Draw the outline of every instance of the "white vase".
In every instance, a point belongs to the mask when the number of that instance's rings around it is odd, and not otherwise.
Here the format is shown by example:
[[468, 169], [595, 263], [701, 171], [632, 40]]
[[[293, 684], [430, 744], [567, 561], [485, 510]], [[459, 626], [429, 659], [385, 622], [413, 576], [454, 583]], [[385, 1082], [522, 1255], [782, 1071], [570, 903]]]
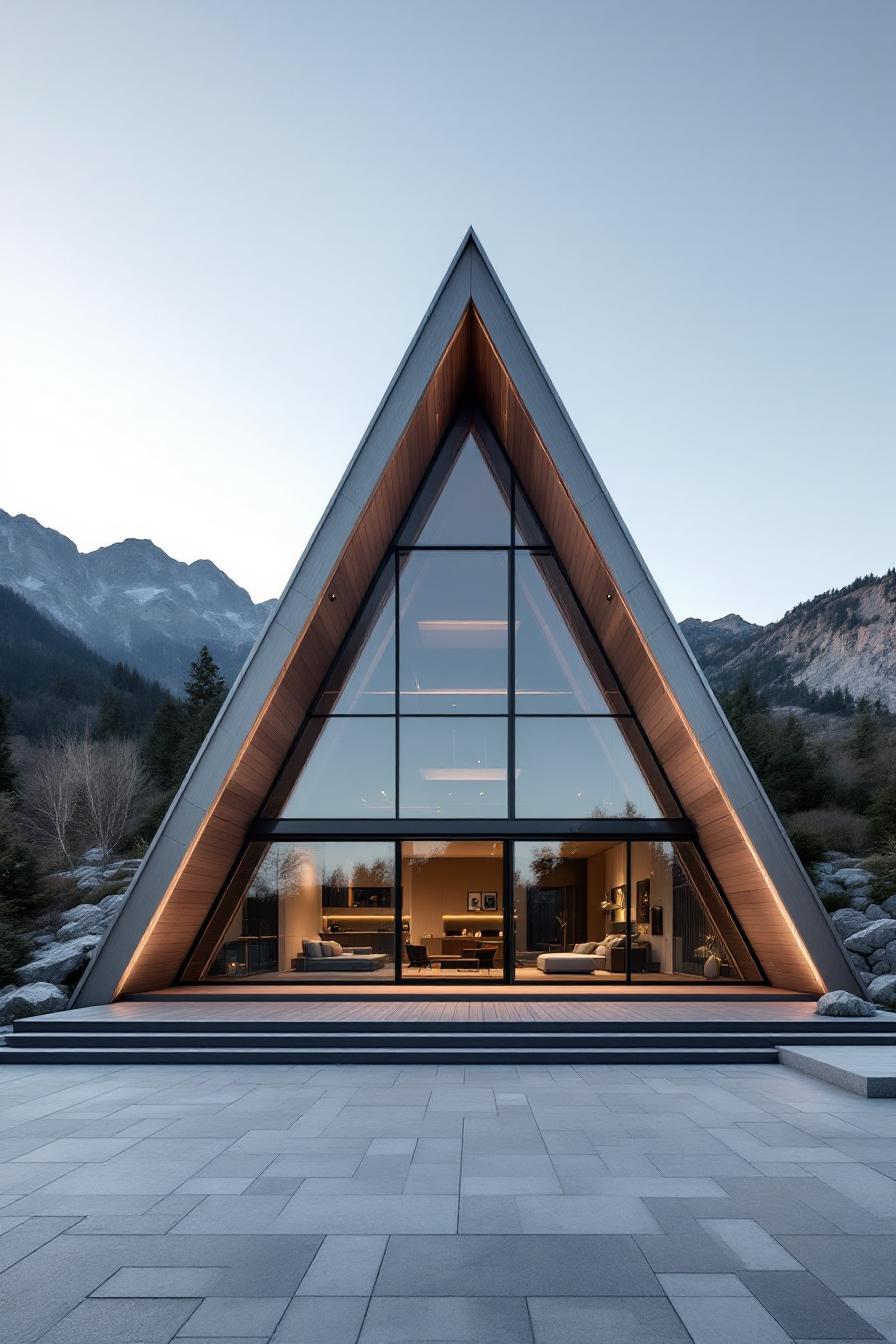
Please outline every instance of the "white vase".
[[707, 958], [704, 964], [704, 977], [708, 980], [714, 980], [718, 978], [720, 973], [721, 963], [720, 958], [714, 954]]

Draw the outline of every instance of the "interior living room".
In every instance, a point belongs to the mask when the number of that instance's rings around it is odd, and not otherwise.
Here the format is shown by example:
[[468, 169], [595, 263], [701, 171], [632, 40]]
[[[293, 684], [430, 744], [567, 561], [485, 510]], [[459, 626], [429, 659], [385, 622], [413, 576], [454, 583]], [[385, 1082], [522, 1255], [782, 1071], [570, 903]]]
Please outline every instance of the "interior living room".
[[[686, 844], [600, 840], [508, 841], [478, 840], [411, 840], [398, 843], [340, 841], [275, 843], [265, 851], [208, 972], [207, 980], [276, 983], [463, 982], [546, 984], [595, 983], [732, 982], [744, 977], [708, 907], [722, 908], [696, 852]], [[505, 875], [512, 859], [513, 900], [505, 907]]]

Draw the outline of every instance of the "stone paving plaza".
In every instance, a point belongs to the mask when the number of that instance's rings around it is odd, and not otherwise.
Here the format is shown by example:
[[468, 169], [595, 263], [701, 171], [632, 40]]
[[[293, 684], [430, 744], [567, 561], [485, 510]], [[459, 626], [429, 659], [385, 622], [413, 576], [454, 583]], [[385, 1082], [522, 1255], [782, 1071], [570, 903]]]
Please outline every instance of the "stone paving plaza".
[[164, 1344], [173, 1339], [368, 1344], [482, 1340], [488, 1344], [646, 1344], [693, 1339], [698, 1344], [775, 1344], [789, 1340], [896, 1340], [896, 1102], [866, 1100], [776, 1066], [616, 1067], [100, 1067], [4, 1066], [0, 1076], [0, 1331], [4, 1344]]

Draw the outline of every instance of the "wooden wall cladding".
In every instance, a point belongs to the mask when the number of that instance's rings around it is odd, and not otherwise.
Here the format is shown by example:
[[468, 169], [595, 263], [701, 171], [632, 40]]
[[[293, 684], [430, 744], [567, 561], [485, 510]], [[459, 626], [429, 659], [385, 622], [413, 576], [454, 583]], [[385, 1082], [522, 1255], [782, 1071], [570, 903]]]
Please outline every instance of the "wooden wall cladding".
[[[264, 706], [242, 744], [220, 792], [200, 822], [196, 834], [115, 993], [139, 992], [172, 984], [241, 851], [247, 829], [260, 808], [292, 744], [309, 707], [339, 649], [445, 431], [466, 391], [470, 368], [471, 310], [466, 308], [423, 395], [414, 409], [338, 561], [320, 586], [320, 596], [290, 652]], [[338, 593], [338, 601], [328, 601], [329, 591]]]
[[774, 986], [815, 993], [821, 984], [788, 917], [695, 736], [661, 671], [599, 549], [600, 538], [593, 539], [475, 309], [472, 331], [473, 386], [542, 521], [651, 744], [699, 838], [710, 863], [768, 977]]

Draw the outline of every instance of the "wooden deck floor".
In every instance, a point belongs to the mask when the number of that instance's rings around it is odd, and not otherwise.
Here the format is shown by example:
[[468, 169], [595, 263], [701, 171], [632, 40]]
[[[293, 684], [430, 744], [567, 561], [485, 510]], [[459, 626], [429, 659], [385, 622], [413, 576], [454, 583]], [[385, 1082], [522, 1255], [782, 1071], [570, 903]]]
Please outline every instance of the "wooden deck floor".
[[152, 1001], [121, 1001], [111, 1005], [77, 1009], [53, 1017], [94, 1022], [123, 1022], [142, 1025], [153, 1023], [254, 1022], [382, 1022], [386, 1021], [499, 1022], [566, 1022], [570, 1021], [647, 1023], [654, 1022], [737, 1022], [746, 1023], [781, 1022], [823, 1026], [826, 1020], [815, 1015], [813, 1002], [800, 999], [757, 1001], [717, 1000], [676, 1002], [640, 1000], [517, 1001], [507, 1000], [468, 1001], [440, 999], [391, 1001], [283, 1001], [187, 1000], [173, 996]]

